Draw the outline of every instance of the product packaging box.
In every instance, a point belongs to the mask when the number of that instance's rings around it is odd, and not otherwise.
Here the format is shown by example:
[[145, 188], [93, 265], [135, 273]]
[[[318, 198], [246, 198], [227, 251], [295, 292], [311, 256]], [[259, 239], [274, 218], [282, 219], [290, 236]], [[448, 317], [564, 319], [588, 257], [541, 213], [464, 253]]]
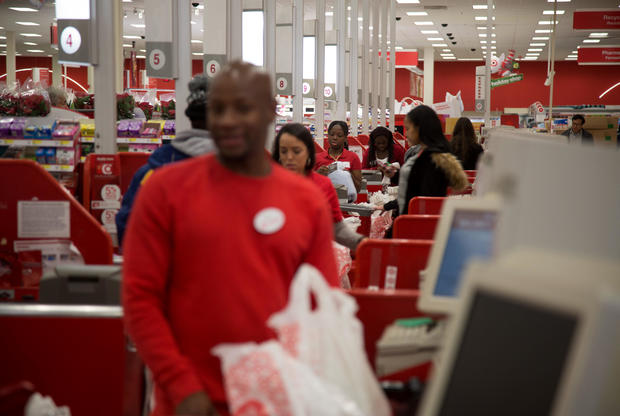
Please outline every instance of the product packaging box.
[[444, 133], [448, 135], [452, 135], [455, 125], [459, 118], [453, 117], [449, 117], [445, 119], [445, 131]]
[[54, 148], [47, 148], [45, 154], [46, 163], [49, 164], [55, 164], [57, 163], [56, 156], [56, 149]]
[[9, 137], [11, 133], [11, 125], [14, 119], [12, 118], [3, 118], [5, 119], [0, 119], [0, 138]]
[[161, 124], [156, 122], [148, 122], [144, 124], [144, 125], [141, 132], [140, 137], [151, 138], [156, 138], [160, 136], [161, 130]]
[[603, 130], [588, 130], [593, 136], [595, 144], [603, 143], [613, 145], [615, 146], [617, 143], [617, 129], [605, 129]]
[[37, 149], [35, 153], [36, 161], [41, 164], [46, 164], [46, 148], [44, 148], [40, 147], [42, 148], [37, 148]]
[[56, 150], [56, 160], [58, 164], [67, 165], [72, 165], [74, 164], [75, 154], [75, 150], [73, 149], [62, 149], [60, 148]]
[[594, 130], [599, 130], [616, 129], [617, 131], [618, 125], [618, 117], [606, 116], [586, 115], [585, 120], [584, 129], [589, 131]]

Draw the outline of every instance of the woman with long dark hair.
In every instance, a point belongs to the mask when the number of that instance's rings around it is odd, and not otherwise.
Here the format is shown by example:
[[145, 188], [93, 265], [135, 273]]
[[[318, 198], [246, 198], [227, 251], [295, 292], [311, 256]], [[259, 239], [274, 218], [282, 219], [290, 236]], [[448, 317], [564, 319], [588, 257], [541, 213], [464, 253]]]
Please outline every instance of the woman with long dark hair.
[[466, 189], [469, 183], [458, 160], [450, 152], [450, 146], [443, 133], [441, 123], [437, 115], [433, 109], [424, 105], [419, 105], [409, 112], [405, 119], [404, 124], [407, 140], [412, 146], [420, 145], [421, 150], [413, 156], [407, 159], [400, 171], [398, 198], [384, 205], [383, 210], [397, 209], [398, 215], [406, 213], [408, 208], [409, 201], [415, 196], [446, 196], [448, 185], [458, 192]]
[[[370, 133], [368, 149], [363, 154], [362, 169], [378, 169], [385, 175], [391, 178], [391, 182], [394, 186], [398, 184], [398, 169], [404, 164], [404, 152], [400, 146], [395, 146], [392, 132], [385, 127], [379, 126]], [[398, 163], [398, 167], [392, 167], [394, 163]]]
[[298, 123], [291, 123], [283, 126], [275, 138], [272, 155], [273, 159], [289, 170], [312, 180], [322, 191], [330, 205], [334, 227], [334, 240], [354, 251], [364, 236], [351, 230], [344, 223], [337, 195], [330, 179], [311, 170], [315, 163], [315, 149], [312, 136], [304, 126]]
[[346, 149], [347, 139], [349, 131], [347, 123], [343, 121], [336, 120], [331, 122], [328, 128], [328, 136], [329, 148], [325, 151], [316, 155], [315, 169], [319, 174], [327, 176], [330, 171], [328, 166], [336, 162], [342, 169], [339, 166], [338, 170], [344, 170], [349, 172], [357, 193], [360, 191], [362, 178], [361, 171], [361, 163], [359, 157], [354, 153]]
[[451, 151], [460, 161], [464, 170], [475, 170], [480, 156], [483, 152], [483, 148], [478, 143], [474, 128], [470, 120], [466, 117], [462, 117], [457, 120], [452, 134]]

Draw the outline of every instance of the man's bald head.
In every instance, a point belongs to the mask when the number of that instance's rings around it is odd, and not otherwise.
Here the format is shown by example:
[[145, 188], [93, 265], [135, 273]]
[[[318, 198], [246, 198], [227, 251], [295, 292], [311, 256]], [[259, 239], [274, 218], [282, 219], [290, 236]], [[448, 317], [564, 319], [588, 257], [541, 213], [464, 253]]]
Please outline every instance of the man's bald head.
[[208, 101], [208, 114], [209, 128], [219, 152], [219, 156], [222, 161], [238, 164], [257, 156], [263, 156], [265, 143], [269, 126], [275, 118], [275, 111], [276, 103], [271, 91], [271, 83], [269, 75], [253, 65], [244, 62], [236, 61], [226, 66], [214, 80], [210, 87]]
[[257, 100], [275, 104], [271, 89], [271, 80], [268, 74], [256, 66], [246, 62], [240, 61], [232, 61], [229, 65], [225, 66], [215, 79], [212, 87], [212, 91], [216, 90], [222, 84], [232, 81], [241, 90], [248, 94], [251, 94]]

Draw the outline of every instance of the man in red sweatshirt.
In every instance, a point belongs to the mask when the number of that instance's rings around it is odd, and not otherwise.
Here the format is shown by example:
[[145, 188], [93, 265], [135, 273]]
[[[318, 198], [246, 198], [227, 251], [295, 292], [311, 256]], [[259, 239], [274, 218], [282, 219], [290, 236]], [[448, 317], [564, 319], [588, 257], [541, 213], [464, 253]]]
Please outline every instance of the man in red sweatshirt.
[[232, 343], [253, 341], [261, 342], [274, 337], [274, 332], [265, 325], [268, 317], [286, 306], [291, 278], [302, 263], [312, 264], [322, 272], [330, 284], [337, 285], [337, 274], [332, 248], [332, 225], [327, 202], [314, 184], [272, 162], [264, 152], [268, 128], [275, 115], [275, 105], [268, 76], [249, 64], [234, 62], [213, 81], [208, 101], [209, 126], [218, 154], [199, 157], [161, 168], [146, 182], [138, 196], [128, 227], [125, 243], [123, 302], [127, 329], [144, 361], [154, 374], [156, 406], [153, 415], [211, 415], [228, 413], [219, 360], [211, 354], [212, 347], [223, 342]]

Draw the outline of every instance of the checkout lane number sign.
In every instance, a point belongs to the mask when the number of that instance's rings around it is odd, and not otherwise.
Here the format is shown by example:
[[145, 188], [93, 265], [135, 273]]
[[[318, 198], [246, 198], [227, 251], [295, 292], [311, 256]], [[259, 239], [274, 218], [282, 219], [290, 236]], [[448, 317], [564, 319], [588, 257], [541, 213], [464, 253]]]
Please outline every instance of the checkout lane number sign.
[[73, 26], [68, 26], [62, 31], [60, 41], [61, 47], [65, 53], [69, 55], [73, 54], [78, 51], [81, 45], [81, 36], [79, 31]]
[[162, 50], [158, 49], [153, 49], [149, 55], [149, 63], [151, 67], [155, 70], [159, 70], [165, 66], [166, 60], [165, 54]]

